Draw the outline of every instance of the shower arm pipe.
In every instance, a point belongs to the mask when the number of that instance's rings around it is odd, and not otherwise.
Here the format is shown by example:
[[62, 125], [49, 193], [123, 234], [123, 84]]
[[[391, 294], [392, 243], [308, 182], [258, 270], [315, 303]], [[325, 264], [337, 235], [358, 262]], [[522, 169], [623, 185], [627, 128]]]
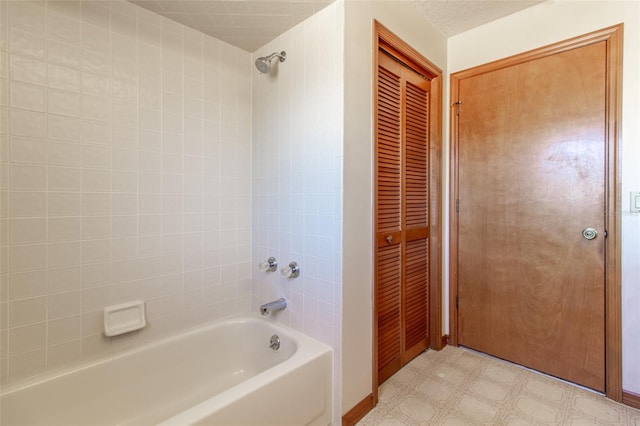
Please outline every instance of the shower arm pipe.
[[278, 57], [278, 58], [280, 62], [284, 62], [286, 58], [286, 52], [284, 51], [280, 52], [275, 52], [265, 57], [266, 60], [271, 61], [274, 57]]

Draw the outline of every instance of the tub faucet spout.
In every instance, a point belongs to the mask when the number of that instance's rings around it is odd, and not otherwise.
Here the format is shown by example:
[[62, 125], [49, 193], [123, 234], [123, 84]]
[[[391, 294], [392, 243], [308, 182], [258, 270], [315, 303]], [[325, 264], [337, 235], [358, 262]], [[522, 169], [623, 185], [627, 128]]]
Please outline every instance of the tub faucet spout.
[[287, 305], [287, 301], [283, 298], [264, 304], [260, 306], [260, 311], [261, 315], [267, 315], [271, 313], [285, 309]]

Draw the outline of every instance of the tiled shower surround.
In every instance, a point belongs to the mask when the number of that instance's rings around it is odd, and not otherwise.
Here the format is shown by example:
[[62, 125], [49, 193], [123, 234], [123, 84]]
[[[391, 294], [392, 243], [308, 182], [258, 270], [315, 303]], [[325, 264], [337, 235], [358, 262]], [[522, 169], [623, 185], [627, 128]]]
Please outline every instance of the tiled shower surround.
[[[255, 72], [250, 54], [123, 1], [0, 1], [1, 144], [0, 385], [50, 370], [77, 365], [203, 322], [251, 308], [251, 73]], [[146, 301], [148, 324], [146, 329], [113, 339], [102, 336], [102, 307], [136, 299]]]
[[342, 274], [342, 237], [343, 67], [343, 10], [341, 2], [327, 7], [255, 52], [254, 58], [285, 50], [288, 58], [283, 63], [273, 60], [271, 74], [261, 76], [255, 68], [253, 73], [252, 226], [252, 257], [255, 263], [274, 255], [280, 268], [295, 260], [301, 267], [300, 278], [286, 279], [278, 272], [260, 272], [254, 267], [252, 274], [252, 308], [256, 313], [260, 304], [285, 296], [289, 303], [287, 309], [274, 315], [277, 320], [334, 347], [334, 424], [340, 424], [341, 376]]

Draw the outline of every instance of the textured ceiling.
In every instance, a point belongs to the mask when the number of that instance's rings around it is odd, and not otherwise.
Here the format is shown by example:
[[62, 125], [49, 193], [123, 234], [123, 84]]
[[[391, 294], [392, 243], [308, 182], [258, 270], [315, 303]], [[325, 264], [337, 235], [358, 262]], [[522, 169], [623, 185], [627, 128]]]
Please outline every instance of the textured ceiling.
[[330, 4], [336, 0], [127, 0], [137, 5], [236, 46], [247, 51], [252, 52]]
[[429, 21], [447, 37], [455, 35], [516, 12], [540, 3], [545, 0], [413, 0], [415, 5]]
[[[336, 0], [127, 0], [137, 5], [248, 51], [252, 52], [330, 4]], [[446, 36], [451, 36], [526, 8], [541, 2], [543, 0], [344, 0], [348, 1], [412, 1], [420, 12], [437, 28]]]

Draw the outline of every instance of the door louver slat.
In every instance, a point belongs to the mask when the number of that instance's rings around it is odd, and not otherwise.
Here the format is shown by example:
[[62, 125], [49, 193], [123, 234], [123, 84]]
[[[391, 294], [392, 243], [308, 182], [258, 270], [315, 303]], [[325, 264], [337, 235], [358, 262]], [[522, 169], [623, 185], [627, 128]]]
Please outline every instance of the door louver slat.
[[427, 245], [426, 238], [407, 242], [406, 257], [405, 305], [405, 351], [422, 341], [427, 335], [427, 326], [428, 310], [426, 302], [428, 299], [428, 288], [425, 284], [428, 272]]
[[400, 310], [401, 272], [400, 267], [400, 245], [394, 245], [392, 246], [378, 248], [378, 273], [383, 279], [378, 280], [378, 362], [379, 368], [384, 366], [401, 355]]
[[408, 127], [406, 138], [406, 201], [407, 205], [406, 224], [407, 228], [419, 228], [427, 226], [427, 211], [428, 207], [427, 186], [427, 172], [428, 168], [427, 159], [427, 117], [428, 93], [420, 88], [408, 82], [406, 88], [407, 121], [411, 123]]
[[378, 93], [379, 98], [378, 109], [378, 126], [377, 130], [378, 174], [383, 178], [378, 181], [378, 216], [377, 229], [382, 232], [396, 231], [400, 229], [401, 207], [399, 202], [401, 197], [401, 82], [400, 77], [379, 66]]

